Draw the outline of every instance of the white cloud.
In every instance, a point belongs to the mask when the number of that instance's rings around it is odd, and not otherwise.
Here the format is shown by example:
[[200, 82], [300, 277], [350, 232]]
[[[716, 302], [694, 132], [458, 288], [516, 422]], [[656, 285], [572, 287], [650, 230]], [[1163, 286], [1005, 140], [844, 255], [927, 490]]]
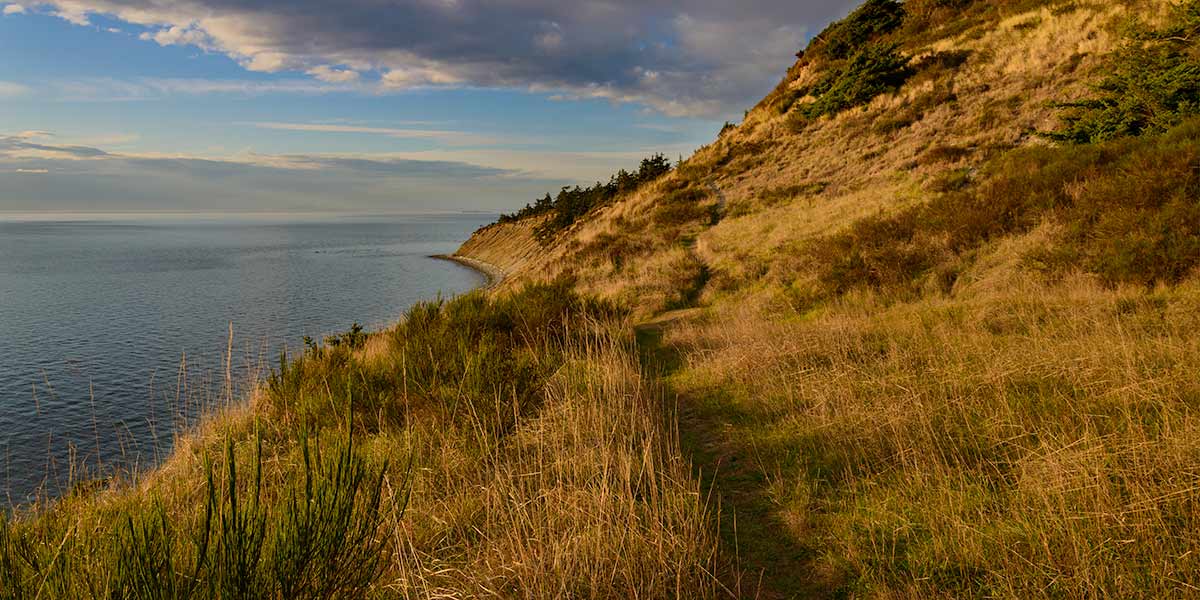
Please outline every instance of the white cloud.
[[702, 114], [712, 116], [741, 110], [771, 88], [801, 45], [803, 34], [846, 12], [859, 0], [578, 0], [470, 0], [341, 0], [333, 4], [325, 0], [42, 0], [54, 14], [76, 23], [87, 23], [89, 14], [102, 14], [151, 29], [147, 36], [162, 44], [184, 44], [226, 54], [249, 70], [261, 72], [300, 71], [324, 83], [356, 84], [356, 72], [395, 90], [426, 86], [473, 86], [562, 92], [565, 97], [597, 97], [619, 102], [637, 102], [674, 115]]
[[5, 15], [12, 15], [21, 14], [26, 12], [26, 8], [22, 5], [13, 3], [13, 4], [5, 4], [1, 12]]
[[13, 172], [21, 174], [48, 174], [50, 171], [47, 169], [36, 169], [20, 168], [16, 168]]
[[450, 72], [440, 70], [436, 67], [425, 65], [391, 69], [385, 72], [381, 80], [382, 87], [396, 89], [404, 89], [430, 85], [452, 85], [462, 83], [463, 79]]
[[176, 95], [192, 95], [225, 94], [247, 96], [256, 96], [270, 94], [323, 94], [357, 92], [370, 93], [372, 89], [352, 84], [336, 84], [304, 79], [294, 79], [265, 81], [246, 79], [149, 78], [127, 80], [111, 78], [92, 78], [51, 84], [50, 91], [59, 99], [75, 101], [136, 101], [156, 99]]
[[64, 2], [53, 3], [59, 7], [52, 14], [73, 24], [83, 26], [87, 26], [91, 24], [88, 15], [89, 11], [87, 7], [74, 1], [70, 2]]
[[141, 136], [135, 133], [115, 133], [113, 134], [99, 135], [82, 138], [73, 138], [71, 142], [78, 145], [102, 147], [107, 146], [126, 146], [134, 143], [140, 140]]
[[27, 94], [31, 91], [29, 87], [21, 84], [10, 82], [0, 81], [0, 99], [17, 97]]
[[374, 127], [336, 124], [264, 122], [256, 122], [249, 125], [262, 129], [308, 132], [381, 135], [389, 137], [405, 139], [422, 139], [437, 140], [445, 143], [458, 144], [489, 145], [499, 142], [494, 138], [456, 131]]
[[247, 55], [241, 62], [243, 67], [251, 71], [271, 73], [278, 72], [293, 67], [300, 66], [300, 62], [293, 59], [290, 55], [281, 52], [263, 51]]
[[139, 35], [140, 39], [155, 42], [162, 46], [179, 45], [189, 45], [208, 50], [212, 49], [211, 40], [206, 32], [191, 26], [171, 26], [152, 32], [144, 32]]
[[359, 81], [360, 75], [357, 71], [346, 69], [339, 69], [324, 65], [319, 65], [308, 70], [307, 73], [322, 81], [333, 83], [344, 83]]

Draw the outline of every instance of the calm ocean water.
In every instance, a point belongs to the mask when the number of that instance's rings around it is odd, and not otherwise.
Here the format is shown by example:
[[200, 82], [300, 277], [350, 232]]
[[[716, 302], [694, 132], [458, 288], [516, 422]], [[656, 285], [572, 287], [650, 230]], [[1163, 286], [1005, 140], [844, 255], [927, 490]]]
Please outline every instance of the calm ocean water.
[[257, 364], [273, 364], [285, 344], [295, 350], [303, 336], [319, 337], [348, 329], [354, 321], [375, 328], [395, 321], [413, 302], [461, 293], [482, 284], [482, 276], [456, 264], [427, 257], [452, 251], [476, 228], [491, 219], [484, 215], [446, 216], [325, 218], [318, 220], [223, 219], [170, 217], [65, 221], [0, 218], [0, 505], [27, 502], [38, 493], [59, 494], [70, 477], [72, 463], [92, 474], [99, 468], [147, 466], [169, 450], [173, 428], [219, 397], [224, 380], [224, 360], [232, 322], [234, 379], [245, 382]]

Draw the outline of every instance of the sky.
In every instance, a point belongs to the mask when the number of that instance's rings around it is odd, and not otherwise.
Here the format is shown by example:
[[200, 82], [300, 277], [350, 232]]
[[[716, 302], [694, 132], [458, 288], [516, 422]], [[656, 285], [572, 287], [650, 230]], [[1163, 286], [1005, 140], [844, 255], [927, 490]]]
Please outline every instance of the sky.
[[779, 80], [809, 36], [850, 11], [856, 0], [57, 0], [18, 3], [0, 0], [0, 212], [132, 212], [325, 211], [350, 212], [509, 211], [561, 186], [593, 183], [658, 151], [674, 160], [713, 140], [724, 121], [736, 121]]

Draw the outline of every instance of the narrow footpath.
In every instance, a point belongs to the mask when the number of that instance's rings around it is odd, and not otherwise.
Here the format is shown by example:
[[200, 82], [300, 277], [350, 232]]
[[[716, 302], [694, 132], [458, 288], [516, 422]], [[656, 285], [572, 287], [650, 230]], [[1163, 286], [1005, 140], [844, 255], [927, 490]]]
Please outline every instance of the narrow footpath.
[[689, 458], [704, 489], [718, 503], [723, 554], [729, 562], [721, 575], [722, 583], [741, 597], [768, 600], [832, 598], [835, 584], [816, 568], [817, 558], [814, 547], [792, 533], [793, 529], [779, 519], [772, 501], [766, 491], [768, 480], [755, 458], [753, 449], [739, 442], [728, 423], [732, 417], [719, 398], [700, 398], [679, 393], [670, 386], [670, 376], [685, 367], [684, 358], [677, 348], [663, 343], [664, 332], [674, 322], [687, 317], [697, 309], [672, 312], [637, 327], [636, 333], [643, 366], [649, 376], [658, 376], [666, 385], [668, 394], [677, 394], [682, 451]]

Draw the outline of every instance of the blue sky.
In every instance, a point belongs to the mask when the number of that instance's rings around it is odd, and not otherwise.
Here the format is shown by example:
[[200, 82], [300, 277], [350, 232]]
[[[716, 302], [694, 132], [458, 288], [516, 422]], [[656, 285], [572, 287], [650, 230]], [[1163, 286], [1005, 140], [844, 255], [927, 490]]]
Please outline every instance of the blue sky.
[[809, 34], [852, 8], [848, 1], [653, 2], [553, 2], [538, 0], [341, 0], [64, 0], [22, 4], [0, 1], [0, 211], [350, 211], [509, 210], [561, 185], [594, 181], [655, 151], [677, 158], [712, 140], [723, 121], [733, 119], [771, 88]]

